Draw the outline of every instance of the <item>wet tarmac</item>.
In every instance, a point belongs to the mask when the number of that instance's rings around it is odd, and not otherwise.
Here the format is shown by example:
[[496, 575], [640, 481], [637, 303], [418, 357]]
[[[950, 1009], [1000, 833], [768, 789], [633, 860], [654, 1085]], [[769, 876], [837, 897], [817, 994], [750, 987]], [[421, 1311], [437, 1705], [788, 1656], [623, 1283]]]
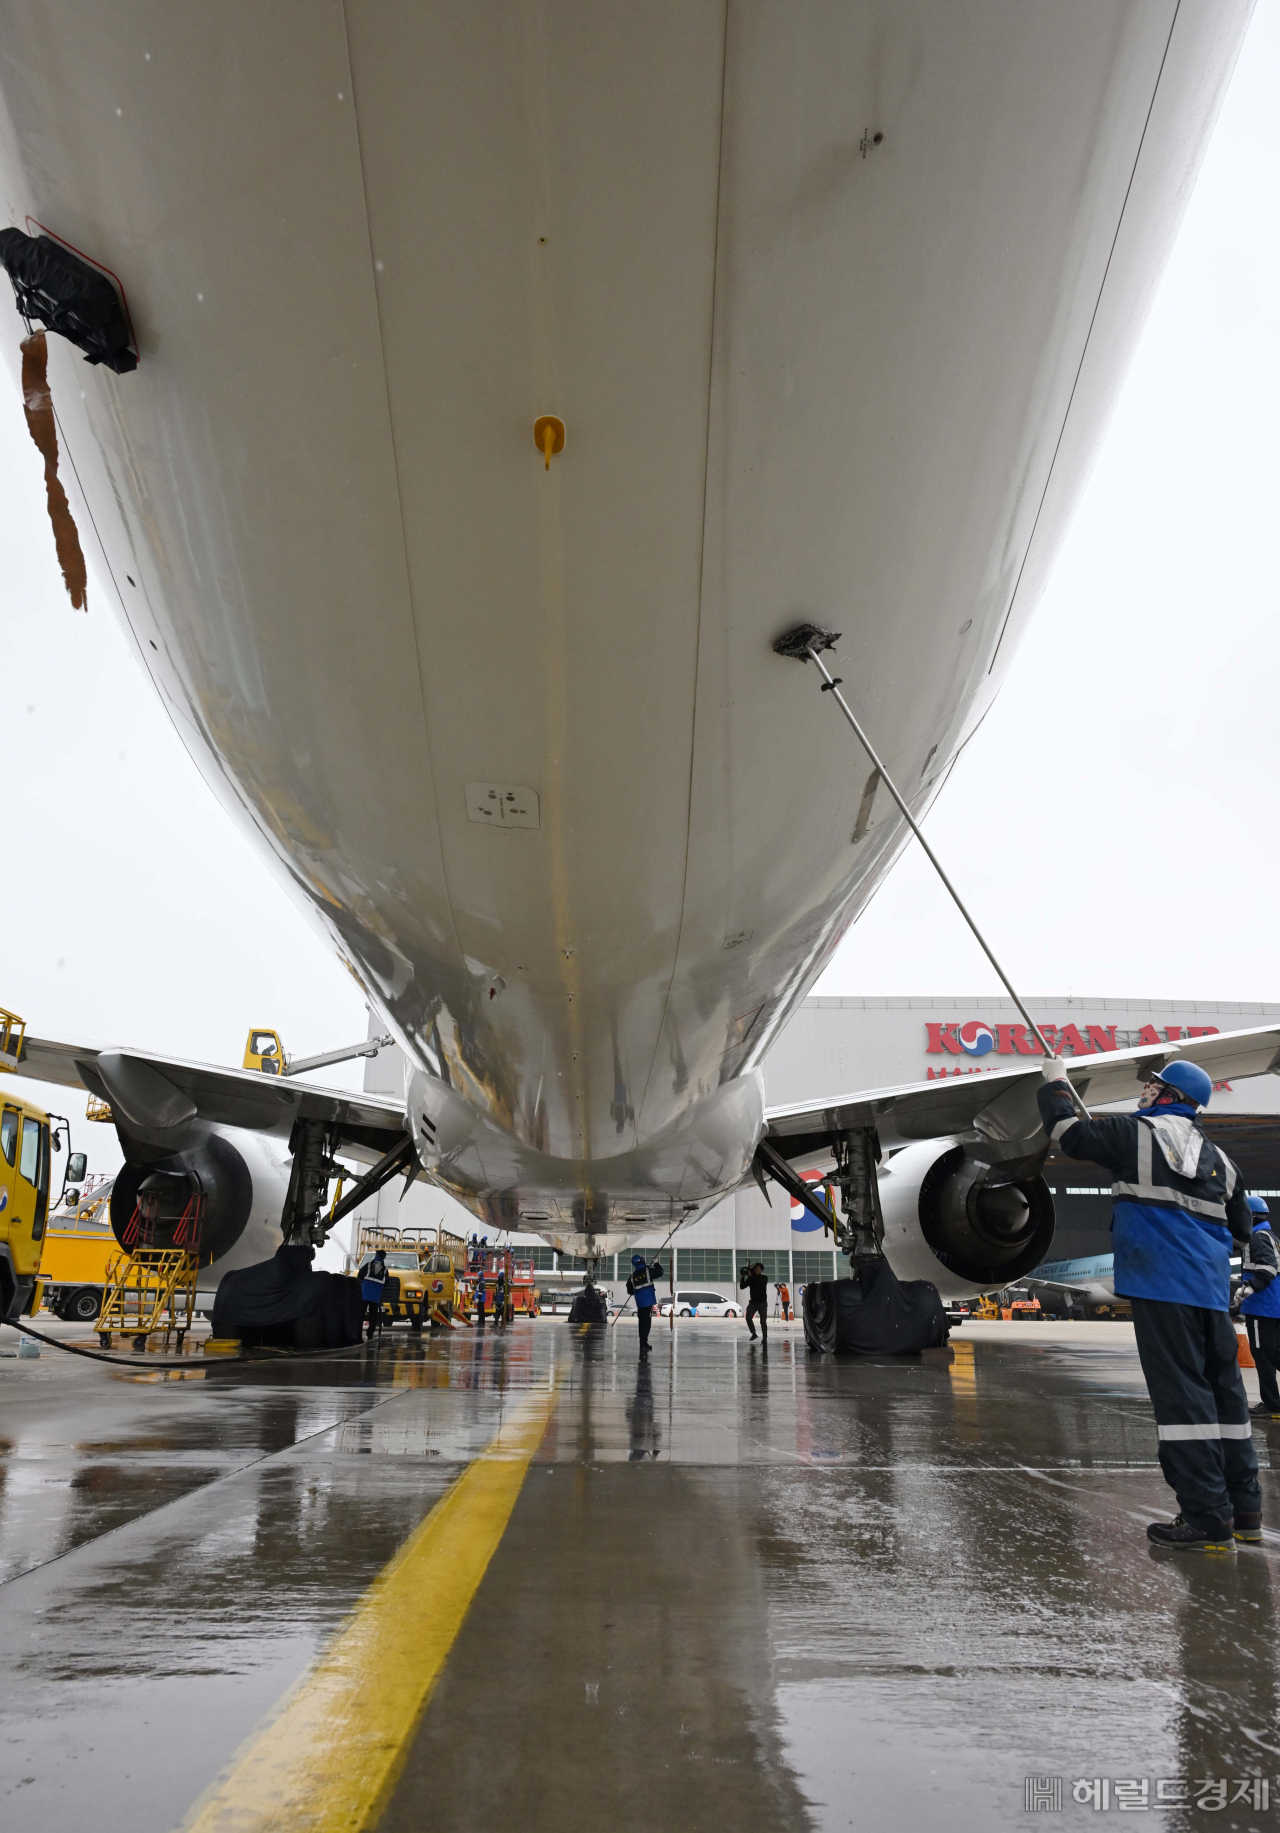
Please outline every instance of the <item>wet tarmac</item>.
[[[796, 1331], [773, 1327], [767, 1360], [738, 1325], [688, 1320], [656, 1330], [650, 1364], [638, 1366], [633, 1322], [615, 1330], [582, 1334], [552, 1320], [416, 1343], [401, 1334], [343, 1355], [138, 1373], [58, 1354], [17, 1361], [12, 1331], [0, 1332], [0, 1805], [4, 1826], [159, 1833], [180, 1826], [221, 1774], [231, 1779], [199, 1826], [290, 1827], [339, 1823], [234, 1793], [256, 1730], [360, 1614], [386, 1565], [446, 1496], [465, 1508], [464, 1482], [514, 1417], [537, 1419], [487, 1560], [466, 1592], [424, 1712], [396, 1752], [368, 1822], [385, 1829], [544, 1828], [954, 1828], [1088, 1822], [1145, 1807], [1163, 1828], [1280, 1826], [1280, 1534], [1221, 1558], [1152, 1554], [1142, 1526], [1174, 1512], [1155, 1460], [1155, 1435], [1127, 1325], [966, 1325], [947, 1351], [885, 1362], [814, 1359]], [[1280, 1522], [1280, 1492], [1260, 1427], [1267, 1518]]]

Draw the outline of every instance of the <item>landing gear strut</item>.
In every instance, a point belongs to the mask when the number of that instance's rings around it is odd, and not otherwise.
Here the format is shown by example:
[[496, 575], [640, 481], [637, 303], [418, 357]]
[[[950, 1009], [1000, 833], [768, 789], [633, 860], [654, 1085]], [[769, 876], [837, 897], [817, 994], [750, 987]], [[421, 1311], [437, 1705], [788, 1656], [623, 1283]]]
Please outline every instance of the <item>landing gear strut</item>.
[[876, 1168], [882, 1154], [875, 1128], [863, 1128], [842, 1133], [834, 1141], [836, 1172], [831, 1182], [840, 1192], [843, 1221], [837, 1230], [838, 1247], [847, 1254], [854, 1274], [883, 1260], [883, 1226]]
[[417, 1173], [418, 1161], [412, 1137], [407, 1133], [363, 1176], [355, 1180], [328, 1214], [321, 1213], [328, 1186], [335, 1172], [335, 1156], [341, 1144], [340, 1130], [323, 1121], [300, 1119], [295, 1122], [290, 1138], [293, 1164], [282, 1217], [283, 1244], [322, 1246], [333, 1227], [396, 1175], [404, 1172], [407, 1183]]
[[322, 1206], [334, 1168], [334, 1150], [336, 1143], [332, 1128], [325, 1122], [299, 1119], [294, 1124], [290, 1138], [292, 1167], [282, 1218], [283, 1239], [286, 1246], [323, 1245], [328, 1232], [321, 1217]]
[[827, 1197], [840, 1190], [842, 1217], [814, 1184], [807, 1182], [768, 1139], [760, 1141], [751, 1169], [768, 1201], [767, 1179], [780, 1184], [796, 1200], [804, 1205], [833, 1237], [839, 1250], [847, 1254], [854, 1272], [883, 1262], [883, 1226], [876, 1169], [882, 1155], [876, 1130], [869, 1127], [835, 1133], [805, 1142], [808, 1150], [828, 1145], [836, 1160], [836, 1170], [827, 1183]]

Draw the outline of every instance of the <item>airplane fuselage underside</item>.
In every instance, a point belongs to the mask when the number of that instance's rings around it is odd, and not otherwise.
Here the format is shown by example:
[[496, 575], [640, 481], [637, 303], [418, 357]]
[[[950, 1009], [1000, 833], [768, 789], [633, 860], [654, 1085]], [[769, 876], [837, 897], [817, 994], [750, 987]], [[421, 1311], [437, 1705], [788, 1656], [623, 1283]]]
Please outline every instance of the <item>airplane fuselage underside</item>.
[[[52, 338], [50, 377], [98, 613], [108, 598], [205, 778], [290, 884], [409, 1054], [417, 1094], [469, 1119], [471, 1153], [425, 1159], [480, 1214], [616, 1236], [704, 1206], [741, 1177], [759, 1127], [758, 1064], [902, 849], [904, 826], [805, 667], [774, 657], [771, 640], [803, 617], [843, 631], [837, 672], [919, 816], [991, 704], [1085, 479], [1249, 16], [1245, 2], [1025, 6], [1024, 0], [655, 0], [606, 8], [570, 0], [221, 4], [0, 0], [0, 178], [9, 222], [42, 226], [119, 274], [142, 355], [136, 374], [113, 376]], [[532, 427], [546, 413], [565, 422], [566, 448], [546, 465]]]

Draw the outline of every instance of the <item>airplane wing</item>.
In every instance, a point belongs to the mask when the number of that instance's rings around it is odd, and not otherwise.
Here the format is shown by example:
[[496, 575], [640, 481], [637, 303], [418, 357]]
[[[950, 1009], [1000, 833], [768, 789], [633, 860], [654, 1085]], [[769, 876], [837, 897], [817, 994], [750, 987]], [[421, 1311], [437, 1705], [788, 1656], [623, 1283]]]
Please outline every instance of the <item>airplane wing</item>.
[[267, 1077], [257, 1072], [186, 1061], [157, 1054], [26, 1037], [16, 1060], [5, 1060], [3, 1066], [24, 1077], [71, 1088], [81, 1088], [118, 1108], [126, 1120], [145, 1127], [168, 1127], [196, 1117], [212, 1123], [263, 1131], [287, 1131], [298, 1118], [324, 1120], [340, 1127], [344, 1143], [380, 1154], [408, 1131], [403, 1100], [320, 1087], [290, 1078]]
[[[341, 1128], [344, 1142], [381, 1154], [408, 1131], [403, 1103], [397, 1099], [316, 1087], [299, 1081], [146, 1053], [26, 1037], [19, 1058], [3, 1066], [32, 1079], [85, 1090], [119, 1107], [126, 1118], [144, 1126], [169, 1126], [190, 1118], [258, 1130], [286, 1130], [297, 1118], [325, 1120]], [[766, 1110], [766, 1142], [781, 1160], [793, 1161], [828, 1152], [834, 1134], [875, 1127], [882, 1149], [947, 1136], [1023, 1144], [1039, 1128], [1034, 1097], [1041, 1080], [1039, 1058], [1032, 1067], [1015, 1064], [1002, 1069], [866, 1091]], [[1199, 1063], [1216, 1081], [1280, 1071], [1280, 1027], [1273, 1026], [1196, 1038], [1183, 1043], [1068, 1058], [1065, 1073], [1091, 1106], [1131, 1098], [1150, 1073], [1183, 1055]]]
[[[949, 1136], [1009, 1140], [1038, 1129], [1033, 1097], [1042, 1080], [1039, 1057], [1032, 1063], [852, 1094], [848, 1096], [766, 1109], [767, 1140], [788, 1161], [821, 1152], [835, 1134], [874, 1126], [884, 1149], [926, 1139]], [[1273, 1026], [1200, 1037], [1166, 1045], [1066, 1058], [1067, 1077], [1090, 1106], [1136, 1098], [1140, 1085], [1154, 1072], [1183, 1056], [1197, 1062], [1216, 1081], [1280, 1071], [1280, 1027]]]

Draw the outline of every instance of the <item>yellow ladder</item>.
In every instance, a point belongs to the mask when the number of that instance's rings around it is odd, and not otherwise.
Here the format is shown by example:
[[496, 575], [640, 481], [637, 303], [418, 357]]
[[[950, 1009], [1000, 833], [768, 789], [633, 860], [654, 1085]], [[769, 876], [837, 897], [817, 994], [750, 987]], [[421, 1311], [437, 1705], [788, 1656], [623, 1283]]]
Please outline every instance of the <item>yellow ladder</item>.
[[145, 1350], [149, 1336], [161, 1330], [166, 1349], [171, 1335], [176, 1331], [176, 1346], [180, 1351], [194, 1314], [196, 1282], [200, 1261], [199, 1253], [179, 1248], [138, 1247], [128, 1254], [121, 1252], [110, 1264], [97, 1330], [102, 1347], [110, 1348], [113, 1334], [133, 1338], [134, 1349]]

